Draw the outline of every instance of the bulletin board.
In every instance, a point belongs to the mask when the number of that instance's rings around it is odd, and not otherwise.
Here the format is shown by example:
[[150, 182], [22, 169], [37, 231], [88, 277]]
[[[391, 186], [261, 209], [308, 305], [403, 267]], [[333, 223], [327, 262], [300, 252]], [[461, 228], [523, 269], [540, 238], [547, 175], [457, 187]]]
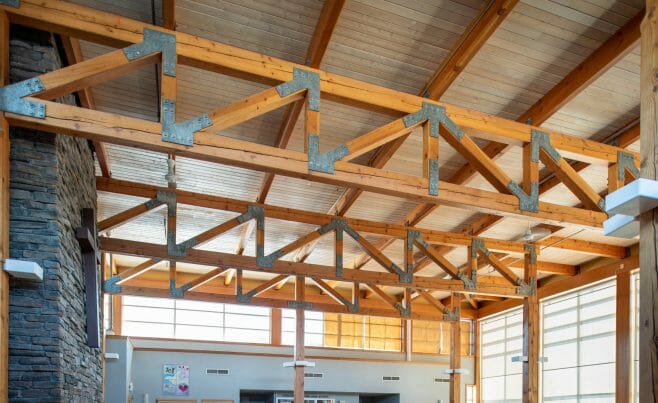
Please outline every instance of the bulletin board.
[[169, 396], [189, 396], [189, 366], [181, 364], [165, 364], [163, 370], [163, 394]]

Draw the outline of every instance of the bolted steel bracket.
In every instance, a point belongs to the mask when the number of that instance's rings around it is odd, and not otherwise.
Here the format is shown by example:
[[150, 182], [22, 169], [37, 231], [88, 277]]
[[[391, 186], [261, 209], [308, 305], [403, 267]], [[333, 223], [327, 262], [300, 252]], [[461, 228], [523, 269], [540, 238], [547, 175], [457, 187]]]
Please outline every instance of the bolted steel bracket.
[[478, 251], [482, 251], [485, 255], [485, 256], [489, 256], [490, 255], [490, 251], [486, 247], [483, 240], [479, 238], [478, 238], [473, 237], [471, 241], [471, 257], [476, 259], [478, 255]]
[[308, 134], [308, 166], [309, 170], [333, 174], [334, 172], [334, 165], [335, 161], [339, 160], [349, 154], [347, 147], [343, 144], [325, 153], [320, 153], [319, 148], [319, 136], [316, 134]]
[[404, 124], [407, 128], [424, 122], [428, 122], [430, 127], [430, 136], [434, 137], [438, 137], [439, 133], [439, 124], [443, 122], [446, 119], [445, 108], [439, 105], [431, 103], [423, 102], [421, 108], [417, 111], [407, 115], [402, 118]]
[[450, 309], [451, 308], [446, 308], [444, 313], [443, 320], [445, 321], [456, 322], [460, 321], [460, 316], [461, 312], [459, 307], [457, 307]]
[[271, 268], [276, 260], [277, 260], [284, 256], [282, 251], [281, 250], [277, 250], [268, 255], [264, 256], [257, 256], [257, 265], [263, 267]]
[[549, 134], [532, 128], [531, 135], [531, 162], [539, 162], [539, 153], [541, 148], [557, 163], [561, 158], [560, 153], [552, 146], [550, 142], [550, 138]]
[[20, 0], [0, 0], [0, 5], [4, 5], [12, 7], [17, 8], [20, 6]]
[[437, 159], [429, 159], [428, 182], [428, 193], [433, 196], [437, 196], [439, 191], [439, 163]]
[[396, 303], [395, 306], [398, 311], [399, 311], [400, 315], [401, 316], [406, 318], [411, 316], [411, 307], [409, 306], [402, 306], [404, 305], [400, 303]]
[[318, 73], [308, 70], [306, 70], [295, 67], [293, 70], [293, 80], [280, 84], [275, 87], [280, 97], [285, 97], [306, 89], [307, 92], [308, 108], [313, 111], [319, 111], [320, 107], [320, 77]]
[[[406, 245], [406, 250], [410, 252], [413, 251], [414, 242], [417, 240], [422, 241], [422, 238], [420, 238], [420, 231], [416, 230], [407, 230]], [[405, 261], [405, 268], [407, 272], [413, 272], [414, 266], [414, 261]], [[407, 260], [409, 259], [404, 259]]]
[[161, 115], [162, 127], [162, 141], [174, 143], [189, 146], [193, 146], [194, 133], [199, 131], [207, 127], [212, 126], [213, 122], [207, 114], [203, 114], [188, 120], [180, 123], [176, 123], [175, 118], [175, 101], [168, 99], [162, 99]]
[[104, 292], [109, 293], [120, 293], [121, 291], [121, 286], [117, 283], [121, 280], [120, 276], [116, 275], [115, 275], [104, 281], [103, 286], [103, 288]]
[[312, 309], [312, 304], [309, 302], [289, 301], [288, 304], [288, 308], [293, 309], [301, 308], [302, 309]]
[[42, 119], [46, 117], [46, 110], [45, 103], [22, 99], [24, 97], [44, 91], [45, 88], [40, 78], [36, 77], [31, 79], [26, 80], [0, 88], [0, 110], [26, 116]]
[[459, 272], [458, 274], [457, 272], [457, 277], [463, 282], [465, 290], [466, 289], [471, 290], [475, 290], [477, 287], [477, 272], [475, 272], [471, 273], [471, 277], [468, 277], [465, 273]]
[[154, 53], [160, 52], [162, 55], [162, 65], [163, 73], [168, 76], [176, 77], [176, 36], [171, 34], [145, 28], [143, 41], [139, 43], [131, 45], [123, 49], [124, 54], [129, 61], [135, 60]]
[[537, 294], [536, 293], [537, 282], [535, 278], [530, 278], [528, 283], [527, 281], [527, 283], [521, 280], [519, 282], [518, 287], [516, 290], [517, 295], [533, 296]]
[[531, 182], [531, 191], [529, 195], [523, 190], [519, 184], [514, 181], [510, 181], [507, 187], [513, 195], [515, 195], [519, 200], [519, 209], [523, 211], [538, 212], [539, 208], [539, 187], [538, 182]]
[[345, 305], [349, 313], [357, 313], [359, 310], [359, 304], [358, 300], [352, 303], [346, 303]]
[[626, 152], [622, 151], [618, 151], [617, 156], [617, 179], [623, 182], [625, 179], [625, 174], [627, 170], [636, 178], [640, 178], [640, 172], [635, 164], [635, 160], [633, 154]]
[[186, 284], [180, 287], [174, 287], [170, 288], [169, 295], [173, 298], [183, 298], [186, 291], [188, 291], [190, 287], [190, 286]]
[[523, 249], [527, 252], [530, 257], [530, 263], [534, 265], [537, 261], [537, 248], [535, 244], [525, 244]]

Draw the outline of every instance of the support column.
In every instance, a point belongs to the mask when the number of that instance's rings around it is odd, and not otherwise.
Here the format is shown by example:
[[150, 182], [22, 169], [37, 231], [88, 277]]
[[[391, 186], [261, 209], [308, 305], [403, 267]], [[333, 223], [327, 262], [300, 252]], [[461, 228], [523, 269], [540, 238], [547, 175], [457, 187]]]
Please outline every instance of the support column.
[[618, 273], [616, 277], [616, 358], [616, 385], [615, 389], [616, 393], [616, 403], [623, 403], [631, 401], [631, 391], [630, 370], [631, 366], [630, 313], [630, 271], [624, 270]]
[[[658, 357], [656, 343], [658, 336], [658, 265], [658, 209], [644, 213], [640, 217], [640, 329], [639, 350], [640, 360], [639, 367], [640, 403], [658, 401]], [[657, 0], [646, 0], [646, 16], [641, 26], [641, 86], [641, 177], [654, 180], [658, 179], [657, 165], [658, 153], [658, 77], [658, 17]]]
[[[540, 336], [539, 331], [539, 306], [537, 294], [525, 297], [523, 307], [523, 356], [527, 358], [523, 363], [523, 403], [535, 403], [539, 402], [539, 340]], [[527, 284], [537, 279], [537, 265], [534, 245], [527, 245], [534, 250], [525, 254], [525, 261], [524, 280]]]
[[[450, 358], [450, 367], [453, 371], [450, 375], [450, 396], [449, 401], [452, 403], [459, 403], [461, 400], [461, 375], [459, 370], [461, 369], [461, 331], [460, 320], [450, 322], [451, 335]], [[451, 297], [451, 309], [460, 308], [461, 304], [461, 294], [453, 293]]]
[[[303, 361], [305, 358], [305, 348], [304, 344], [305, 340], [305, 310], [299, 305], [303, 304], [305, 297], [305, 278], [302, 276], [297, 276], [295, 284], [295, 293], [296, 301], [298, 305], [296, 309], [296, 336], [294, 352], [294, 361]], [[294, 403], [304, 403], [304, 366], [299, 366], [295, 365], [294, 398]]]
[[[9, 174], [10, 156], [9, 126], [4, 114], [0, 113], [0, 401], [8, 401], [8, 338], [9, 294], [9, 278], [3, 267], [4, 260], [9, 257], [9, 188], [10, 178]], [[0, 85], [8, 84], [9, 66], [9, 21], [5, 12], [1, 12], [0, 17]]]

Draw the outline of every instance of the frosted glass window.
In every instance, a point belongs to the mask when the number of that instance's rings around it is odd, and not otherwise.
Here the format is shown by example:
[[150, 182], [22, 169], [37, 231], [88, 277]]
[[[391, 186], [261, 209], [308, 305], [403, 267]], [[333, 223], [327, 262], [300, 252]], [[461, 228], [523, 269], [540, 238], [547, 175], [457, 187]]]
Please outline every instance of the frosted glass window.
[[613, 280], [543, 301], [541, 305], [542, 331], [542, 355], [549, 360], [542, 365], [542, 393], [544, 402], [556, 401], [565, 402], [615, 402], [615, 309], [616, 284]]
[[[402, 337], [402, 323], [400, 319], [346, 314], [328, 313], [305, 311], [305, 345], [312, 347], [331, 347], [370, 350], [401, 351]], [[295, 310], [282, 309], [282, 327], [281, 340], [283, 345], [295, 345]]]
[[196, 301], [124, 296], [122, 308], [122, 331], [124, 335], [142, 337], [167, 338], [197, 340], [257, 343], [270, 343], [270, 309], [261, 307], [239, 306], [226, 304]]
[[636, 272], [631, 275], [631, 344], [632, 365], [631, 367], [632, 381], [631, 390], [633, 402], [639, 402], [639, 327], [640, 319], [639, 315], [640, 303], [640, 272]]
[[512, 357], [522, 355], [522, 309], [516, 309], [505, 314], [485, 319], [479, 322], [480, 330], [481, 362], [481, 402], [520, 402], [522, 397], [522, 368], [520, 363], [512, 363]]

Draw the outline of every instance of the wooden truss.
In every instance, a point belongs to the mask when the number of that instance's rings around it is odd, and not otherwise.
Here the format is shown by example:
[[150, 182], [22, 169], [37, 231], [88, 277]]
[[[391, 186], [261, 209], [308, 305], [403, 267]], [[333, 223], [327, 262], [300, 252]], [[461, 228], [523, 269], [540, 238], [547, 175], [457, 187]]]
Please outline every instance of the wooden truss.
[[[2, 6], [12, 21], [125, 48], [1, 89], [2, 105], [11, 124], [82, 136], [95, 140], [128, 145], [253, 169], [422, 201], [456, 206], [506, 215], [523, 215], [554, 223], [569, 223], [581, 226], [600, 227], [605, 215], [601, 198], [576, 172], [565, 158], [591, 163], [623, 165], [624, 171], [636, 175], [637, 155], [620, 148], [554, 132], [542, 132], [538, 128], [410, 95], [177, 32], [169, 31], [65, 2], [26, 0], [17, 8]], [[153, 122], [55, 103], [48, 100], [106, 81], [145, 65], [162, 62], [161, 122]], [[175, 122], [176, 94], [176, 69], [178, 62], [239, 77], [278, 85], [251, 97], [184, 122]], [[216, 133], [277, 108], [303, 100], [306, 116], [306, 154], [223, 137]], [[399, 118], [327, 152], [320, 152], [320, 98], [386, 111]], [[406, 175], [348, 162], [357, 157], [400, 138], [416, 127], [424, 128], [423, 176]], [[438, 179], [438, 139], [440, 135], [497, 189], [498, 193], [448, 183]], [[474, 141], [476, 137], [525, 147], [524, 182], [514, 182]], [[537, 168], [540, 160], [583, 202], [583, 207], [564, 206], [539, 201]]]
[[[525, 279], [516, 275], [506, 260], [498, 259], [498, 253], [506, 252], [519, 256], [528, 256], [534, 267], [540, 266], [537, 257], [534, 245], [417, 228], [402, 225], [388, 224], [241, 201], [233, 199], [98, 177], [97, 189], [102, 192], [111, 192], [150, 199], [145, 202], [99, 222], [99, 231], [105, 232], [164, 205], [168, 209], [167, 244], [161, 245], [101, 237], [101, 249], [106, 252], [146, 257], [147, 261], [107, 279], [103, 287], [108, 293], [164, 296], [280, 306], [295, 300], [289, 295], [271, 290], [287, 281], [288, 277], [301, 276], [311, 279], [330, 299], [310, 303], [309, 308], [334, 312], [356, 312], [389, 316], [425, 318], [451, 318], [454, 312], [446, 309], [438, 299], [428, 302], [437, 312], [428, 313], [412, 304], [414, 293], [429, 301], [432, 291], [447, 291], [453, 293], [521, 298], [536, 293], [536, 277]], [[239, 214], [182, 242], [177, 241], [176, 232], [177, 208], [181, 204], [233, 212]], [[250, 222], [256, 222], [256, 256], [205, 251], [196, 248], [230, 230]], [[275, 219], [314, 225], [319, 227], [271, 253], [265, 254], [266, 219]], [[149, 271], [162, 260], [207, 265], [215, 268], [204, 274], [181, 283], [178, 279], [184, 273], [176, 273], [175, 265], [170, 265], [169, 281], [163, 281], [155, 288], [150, 284], [133, 286], [134, 281]], [[335, 259], [333, 266], [303, 263], [283, 259], [308, 243], [330, 235], [334, 237]], [[366, 253], [383, 268], [384, 272], [343, 266], [343, 238], [344, 234], [354, 239]], [[404, 240], [405, 263], [399, 267], [364, 237], [363, 232]], [[195, 289], [224, 274], [230, 269], [237, 269], [235, 288], [220, 288], [222, 296], [213, 296]], [[442, 255], [435, 252], [434, 246], [462, 247], [469, 252], [469, 264], [459, 269]], [[418, 253], [437, 263], [451, 278], [422, 277], [417, 274]], [[275, 275], [272, 279], [246, 290], [242, 284], [245, 270]], [[368, 310], [362, 310], [363, 301], [376, 302], [360, 299], [358, 291], [361, 283], [379, 297], [384, 306], [369, 306]], [[477, 276], [478, 258], [484, 259], [503, 277]], [[346, 296], [334, 288], [337, 282], [352, 283], [352, 296]], [[399, 300], [383, 291], [383, 287], [401, 288], [403, 298]], [[266, 292], [278, 302], [261, 299]], [[583, 245], [572, 244], [577, 251]]]

